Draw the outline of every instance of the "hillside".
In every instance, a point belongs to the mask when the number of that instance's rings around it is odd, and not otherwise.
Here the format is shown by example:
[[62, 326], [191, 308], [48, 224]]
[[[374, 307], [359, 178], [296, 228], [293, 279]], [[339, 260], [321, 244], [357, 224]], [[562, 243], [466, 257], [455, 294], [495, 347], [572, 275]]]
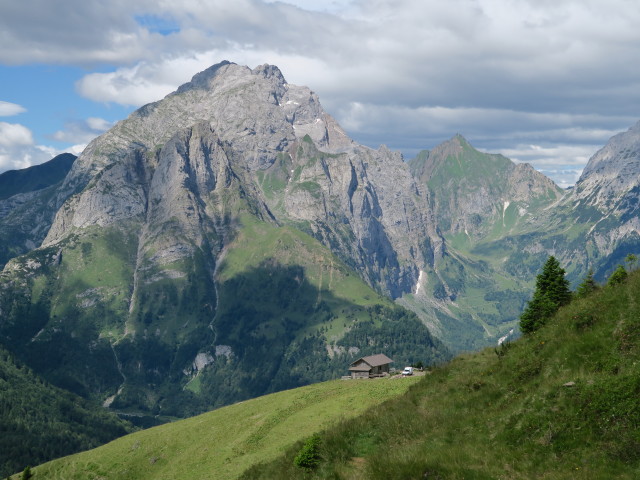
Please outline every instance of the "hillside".
[[45, 382], [26, 367], [16, 362], [4, 348], [0, 348], [0, 476], [4, 476], [30, 465], [36, 464], [65, 455], [95, 447], [132, 431], [132, 425], [101, 409], [96, 405], [66, 391], [53, 387]]
[[274, 458], [294, 442], [341, 420], [352, 417], [393, 397], [400, 395], [416, 382], [417, 378], [397, 378], [366, 381], [332, 381], [281, 392], [235, 404], [196, 417], [134, 433], [96, 449], [60, 459], [33, 469], [36, 478], [67, 480], [78, 479], [118, 479], [155, 480], [184, 478], [225, 480], [237, 478], [248, 466]]
[[562, 309], [550, 323], [536, 333], [500, 348], [460, 356], [445, 366], [436, 369], [406, 394], [385, 404], [385, 408], [373, 411], [323, 432], [320, 445], [321, 464], [316, 472], [306, 473], [293, 465], [293, 458], [301, 447], [301, 441], [276, 462], [252, 467], [242, 478], [250, 479], [265, 478], [420, 479], [491, 479], [498, 478], [521, 479], [541, 478], [558, 479], [635, 479], [640, 475], [640, 376], [638, 372], [640, 357], [640, 272], [635, 272], [622, 285], [603, 289], [582, 300], [576, 300]]

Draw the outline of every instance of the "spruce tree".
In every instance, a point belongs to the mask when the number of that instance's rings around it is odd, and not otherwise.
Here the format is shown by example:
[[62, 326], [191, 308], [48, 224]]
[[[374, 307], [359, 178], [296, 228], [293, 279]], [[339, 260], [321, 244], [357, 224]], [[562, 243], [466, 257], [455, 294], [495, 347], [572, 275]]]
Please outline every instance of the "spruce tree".
[[529, 301], [525, 310], [520, 317], [520, 328], [522, 332], [526, 334], [537, 330], [562, 306], [568, 303], [571, 298], [571, 292], [569, 289], [569, 283], [565, 276], [565, 270], [561, 268], [558, 261], [552, 256], [550, 256], [544, 266], [542, 272], [536, 277], [536, 288], [532, 300]]
[[594, 273], [592, 269], [590, 269], [587, 274], [587, 275], [582, 282], [578, 287], [576, 291], [576, 296], [579, 298], [584, 298], [593, 292], [598, 289], [598, 286], [594, 279]]

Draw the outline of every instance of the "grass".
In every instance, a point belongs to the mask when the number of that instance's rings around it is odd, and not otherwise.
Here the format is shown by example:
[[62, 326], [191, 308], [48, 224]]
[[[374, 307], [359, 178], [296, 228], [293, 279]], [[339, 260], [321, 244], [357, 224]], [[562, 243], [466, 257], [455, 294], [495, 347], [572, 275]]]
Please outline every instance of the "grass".
[[53, 461], [34, 469], [35, 478], [60, 479], [143, 479], [212, 478], [219, 480], [236, 478], [251, 465], [273, 459], [294, 443], [339, 421], [359, 414], [389, 399], [405, 393], [410, 385], [416, 384], [417, 378], [400, 378], [365, 381], [331, 381], [273, 394], [239, 403], [195, 417], [128, 435], [99, 448]]
[[390, 401], [384, 410], [371, 410], [356, 419], [345, 421], [320, 435], [320, 454], [323, 459], [316, 471], [303, 472], [293, 466], [293, 458], [301, 444], [295, 445], [284, 455], [270, 463], [254, 467], [244, 474], [244, 478], [417, 479], [631, 479], [640, 478], [640, 310], [640, 273], [636, 272], [620, 287], [602, 289], [590, 297], [572, 302], [540, 331], [500, 348], [489, 348], [479, 353], [462, 355], [446, 365], [435, 369], [405, 394]]
[[[389, 306], [393, 304], [374, 291], [358, 277], [349, 273], [348, 267], [325, 247], [308, 235], [292, 227], [275, 227], [243, 215], [241, 222], [243, 227], [228, 249], [218, 273], [218, 278], [222, 284], [238, 275], [252, 272], [264, 262], [276, 261], [281, 266], [300, 266], [303, 270], [304, 279], [315, 292], [304, 302], [311, 305], [324, 301], [334, 314], [332, 319], [323, 326], [327, 329], [326, 338], [340, 339], [343, 335], [347, 324], [351, 324], [353, 318], [364, 319], [369, 318], [363, 308], [379, 304]], [[309, 325], [309, 331], [301, 331], [301, 335], [315, 331], [317, 326]]]

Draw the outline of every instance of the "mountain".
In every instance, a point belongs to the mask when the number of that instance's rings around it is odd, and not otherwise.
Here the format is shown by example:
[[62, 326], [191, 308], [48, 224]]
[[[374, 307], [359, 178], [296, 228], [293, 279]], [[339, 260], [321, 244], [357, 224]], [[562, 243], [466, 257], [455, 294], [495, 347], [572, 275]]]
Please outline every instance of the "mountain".
[[41, 379], [25, 366], [15, 361], [6, 349], [0, 347], [0, 441], [0, 475], [5, 476], [22, 469], [28, 465], [33, 465], [62, 456], [96, 447], [134, 430], [129, 423], [119, 419], [112, 413], [105, 411], [88, 401], [61, 389], [54, 387]]
[[[252, 69], [225, 62], [205, 70], [161, 101], [144, 106], [87, 146], [53, 195], [52, 203], [60, 206], [41, 246], [8, 262], [0, 278], [0, 339], [18, 358], [55, 385], [100, 402], [114, 410], [146, 415], [185, 416], [259, 395], [340, 376], [355, 357], [383, 351], [398, 362], [436, 362], [448, 357], [447, 350], [415, 315], [389, 300], [411, 290], [421, 271], [430, 271], [442, 254], [442, 239], [421, 203], [426, 194], [414, 180], [400, 155], [383, 148], [374, 150], [355, 144], [320, 106], [317, 96], [309, 89], [288, 84], [277, 67], [265, 65]], [[406, 197], [398, 195], [397, 187], [414, 194]]]
[[18, 194], [31, 192], [43, 189], [52, 185], [56, 184], [64, 179], [77, 157], [69, 153], [63, 153], [55, 157], [51, 160], [38, 165], [19, 170], [14, 170], [6, 171], [0, 174], [0, 200], [4, 200], [10, 197]]
[[609, 276], [618, 264], [622, 264], [629, 253], [638, 253], [640, 249], [640, 225], [637, 214], [640, 191], [640, 125], [636, 125], [627, 131], [612, 137], [606, 146], [592, 156], [574, 188], [570, 189], [556, 202], [541, 206], [531, 218], [514, 230], [497, 237], [486, 236], [465, 250], [480, 258], [503, 259], [503, 269], [511, 275], [531, 278], [549, 255], [557, 256], [575, 286], [584, 277], [589, 269], [593, 269], [596, 279], [602, 281]]
[[[204, 71], [160, 101], [142, 107], [89, 144], [60, 183], [42, 190], [41, 206], [24, 217], [36, 222], [20, 241], [29, 252], [9, 260], [0, 276], [0, 343], [49, 382], [124, 413], [181, 417], [266, 393], [339, 376], [356, 356], [382, 352], [401, 362], [436, 362], [448, 357], [448, 351], [474, 350], [493, 343], [517, 329], [518, 317], [530, 294], [535, 276], [549, 254], [556, 255], [575, 283], [593, 266], [600, 278], [638, 246], [632, 157], [637, 151], [637, 127], [611, 142], [606, 154], [593, 160], [575, 189], [564, 192], [528, 165], [518, 165], [501, 156], [478, 152], [460, 135], [407, 163], [383, 146], [376, 150], [354, 143], [322, 107], [316, 94], [308, 88], [289, 84], [276, 66], [246, 67], [224, 61]], [[618, 171], [629, 177], [624, 182], [608, 181]]]
[[444, 254], [434, 267], [443, 283], [425, 275], [418, 288], [400, 298], [400, 303], [415, 310], [437, 335], [456, 350], [473, 350], [517, 330], [518, 317], [531, 293], [533, 280], [549, 255], [556, 255], [575, 287], [591, 268], [599, 281], [604, 281], [629, 253], [638, 253], [640, 249], [637, 209], [640, 170], [638, 159], [640, 126], [636, 125], [629, 130], [612, 138], [606, 146], [592, 157], [575, 188], [563, 192], [547, 178], [526, 164], [516, 164], [503, 156], [479, 152], [459, 134], [430, 151], [424, 151], [409, 162], [412, 174], [429, 192], [433, 215], [444, 238]]
[[0, 174], [0, 266], [4, 266], [9, 259], [27, 252], [40, 245], [48, 230], [59, 205], [52, 203], [56, 190], [67, 174], [76, 158], [73, 154], [66, 153], [57, 156], [48, 162], [21, 170], [11, 170]]
[[563, 195], [563, 191], [550, 180], [527, 164], [516, 164], [504, 156], [480, 152], [472, 147], [464, 137], [458, 135], [429, 151], [420, 152], [409, 164], [413, 175], [430, 190], [434, 215], [441, 232], [447, 237], [459, 244], [464, 237], [471, 245], [481, 239], [504, 236], [545, 208], [558, 201]]
[[420, 152], [417, 157], [408, 162], [412, 175], [429, 194], [429, 204], [439, 231], [445, 239], [444, 254], [434, 264], [438, 277], [424, 272], [413, 291], [403, 296], [400, 303], [416, 311], [437, 335], [455, 350], [476, 350], [505, 336], [517, 327], [518, 317], [531, 293], [531, 282], [536, 273], [523, 276], [511, 271], [505, 263], [505, 247], [486, 249], [485, 245], [499, 243], [530, 228], [542, 211], [552, 208], [563, 196], [564, 192], [550, 180], [527, 164], [516, 164], [502, 155], [484, 153], [477, 150], [461, 135], [457, 135], [432, 150]]

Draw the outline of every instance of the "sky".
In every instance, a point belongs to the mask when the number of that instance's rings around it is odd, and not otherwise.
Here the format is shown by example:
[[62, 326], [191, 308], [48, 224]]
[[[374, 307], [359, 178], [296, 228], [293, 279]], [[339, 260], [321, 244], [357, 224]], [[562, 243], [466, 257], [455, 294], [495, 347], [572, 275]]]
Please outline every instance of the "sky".
[[165, 96], [200, 71], [225, 59], [252, 68], [265, 63], [277, 65], [289, 83], [308, 86], [317, 93], [323, 106], [356, 141], [376, 149], [382, 144], [402, 152], [407, 161], [422, 149], [430, 149], [459, 133], [479, 150], [503, 154], [517, 162], [528, 162], [565, 188], [575, 183], [589, 158], [615, 134], [627, 129], [640, 120], [640, 6], [636, 0], [269, 0], [64, 0], [0, 0], [0, 171], [23, 168], [49, 160], [63, 151], [79, 154], [87, 143], [137, 108]]

